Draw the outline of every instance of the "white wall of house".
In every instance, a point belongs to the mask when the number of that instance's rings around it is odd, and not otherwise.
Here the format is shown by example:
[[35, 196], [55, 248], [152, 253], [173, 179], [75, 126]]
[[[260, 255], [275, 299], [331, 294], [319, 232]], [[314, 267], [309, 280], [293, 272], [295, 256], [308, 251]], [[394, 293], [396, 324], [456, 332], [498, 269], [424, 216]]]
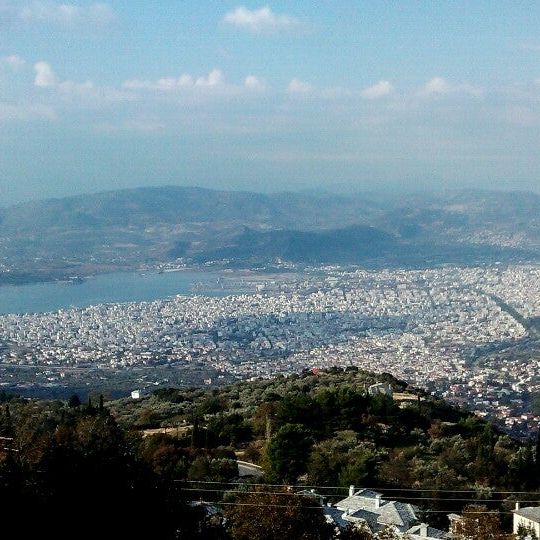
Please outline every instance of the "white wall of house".
[[525, 527], [529, 527], [533, 529], [536, 534], [537, 538], [540, 538], [540, 523], [533, 521], [521, 516], [514, 514], [513, 519], [513, 531], [515, 535], [518, 531], [518, 528], [522, 525]]

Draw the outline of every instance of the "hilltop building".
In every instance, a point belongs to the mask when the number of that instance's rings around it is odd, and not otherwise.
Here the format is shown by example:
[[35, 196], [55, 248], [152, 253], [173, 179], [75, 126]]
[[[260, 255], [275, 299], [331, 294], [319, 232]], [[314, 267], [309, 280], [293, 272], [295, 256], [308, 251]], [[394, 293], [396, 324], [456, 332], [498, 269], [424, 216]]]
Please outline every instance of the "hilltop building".
[[393, 390], [390, 384], [386, 383], [377, 383], [368, 387], [368, 395], [373, 396], [381, 394], [387, 396], [391, 398], [393, 397]]

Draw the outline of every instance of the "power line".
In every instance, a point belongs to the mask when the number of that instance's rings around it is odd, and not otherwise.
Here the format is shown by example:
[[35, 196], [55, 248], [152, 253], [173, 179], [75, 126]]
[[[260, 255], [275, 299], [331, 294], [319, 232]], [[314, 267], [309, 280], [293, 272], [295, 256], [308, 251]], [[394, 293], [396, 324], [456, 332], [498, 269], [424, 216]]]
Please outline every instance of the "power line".
[[[186, 483], [203, 484], [233, 485], [248, 486], [285, 488], [306, 489], [322, 489], [320, 490], [335, 489], [348, 491], [349, 487], [339, 486], [324, 486], [310, 485], [288, 484], [268, 484], [264, 483], [234, 482], [210, 481], [188, 480], [174, 480], [174, 482]], [[474, 490], [456, 490], [433, 488], [396, 488], [374, 487], [359, 487], [357, 491], [366, 490], [372, 491], [407, 492], [415, 492], [424, 493], [428, 492], [437, 493], [470, 493], [477, 494], [482, 492], [482, 488]], [[536, 495], [540, 497], [540, 491], [493, 491], [486, 487], [486, 492], [490, 495], [500, 494], [501, 495]]]
[[[267, 508], [271, 507], [280, 508], [291, 508], [290, 505], [267, 504], [263, 503], [249, 503], [231, 502], [215, 501], [193, 500], [188, 500], [187, 503], [195, 504], [217, 506], [239, 506], [256, 507]], [[497, 511], [484, 510], [480, 511], [467, 511], [466, 515], [495, 514], [499, 515], [502, 514], [513, 514], [512, 512], [504, 511]], [[426, 510], [422, 512], [431, 514], [440, 513], [449, 514], [462, 512], [462, 510]], [[301, 509], [306, 509], [321, 510], [325, 508], [322, 506], [302, 506]], [[330, 508], [336, 509], [334, 506]]]
[[[266, 508], [270, 507], [281, 508], [286, 508], [290, 509], [292, 507], [289, 505], [265, 504], [263, 503], [244, 503], [234, 502], [212, 501], [198, 501], [192, 500], [186, 502], [191, 503], [195, 503], [205, 505], [245, 506], [252, 507], [259, 507]], [[320, 506], [301, 506], [302, 510], [307, 509], [320, 510], [324, 507]]]
[[[183, 491], [191, 492], [220, 493], [237, 493], [242, 495], [247, 494], [256, 494], [303, 497], [310, 496], [343, 497], [342, 493], [300, 493], [281, 491], [253, 491], [225, 489], [199, 488], [182, 488]], [[479, 502], [488, 503], [515, 502], [503, 499], [481, 498], [449, 498], [427, 497], [418, 497], [398, 496], [394, 499], [402, 499], [406, 501], [442, 501], [465, 502]], [[538, 503], [538, 500], [520, 500], [519, 503]]]

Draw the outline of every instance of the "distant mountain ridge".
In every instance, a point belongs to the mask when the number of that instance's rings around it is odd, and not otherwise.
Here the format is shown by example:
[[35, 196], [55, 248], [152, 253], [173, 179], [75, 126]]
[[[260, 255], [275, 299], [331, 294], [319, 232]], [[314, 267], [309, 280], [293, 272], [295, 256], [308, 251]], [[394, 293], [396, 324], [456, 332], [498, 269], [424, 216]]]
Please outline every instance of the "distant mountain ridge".
[[143, 264], [158, 264], [181, 257], [190, 262], [211, 262], [232, 265], [266, 264], [278, 260], [310, 264], [324, 263], [357, 264], [376, 259], [379, 264], [466, 263], [470, 261], [536, 259], [540, 253], [540, 196], [535, 193], [482, 191], [460, 191], [444, 193], [404, 194], [376, 193], [349, 195], [294, 193], [265, 194], [248, 192], [220, 191], [194, 187], [163, 186], [113, 191], [26, 203], [0, 209], [0, 276], [40, 272], [53, 275], [81, 274], [118, 269], [136, 268]]
[[156, 223], [174, 223], [200, 221], [211, 222], [228, 221], [259, 222], [274, 226], [312, 226], [319, 222], [320, 226], [337, 225], [339, 221], [346, 222], [358, 219], [358, 210], [375, 211], [377, 204], [337, 195], [324, 195], [289, 193], [266, 194], [238, 191], [220, 191], [194, 187], [165, 186], [130, 189], [31, 202], [0, 209], [1, 227], [6, 230], [21, 230], [48, 227], [82, 227], [150, 225]]

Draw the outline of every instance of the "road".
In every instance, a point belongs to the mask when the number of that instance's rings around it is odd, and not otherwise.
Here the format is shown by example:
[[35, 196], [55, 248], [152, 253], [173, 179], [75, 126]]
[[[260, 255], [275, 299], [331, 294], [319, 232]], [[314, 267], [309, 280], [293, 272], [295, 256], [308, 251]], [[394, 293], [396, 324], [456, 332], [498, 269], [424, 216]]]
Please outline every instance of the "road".
[[249, 476], [260, 477], [263, 475], [263, 471], [261, 467], [255, 464], [238, 460], [238, 468], [239, 476], [242, 477]]

